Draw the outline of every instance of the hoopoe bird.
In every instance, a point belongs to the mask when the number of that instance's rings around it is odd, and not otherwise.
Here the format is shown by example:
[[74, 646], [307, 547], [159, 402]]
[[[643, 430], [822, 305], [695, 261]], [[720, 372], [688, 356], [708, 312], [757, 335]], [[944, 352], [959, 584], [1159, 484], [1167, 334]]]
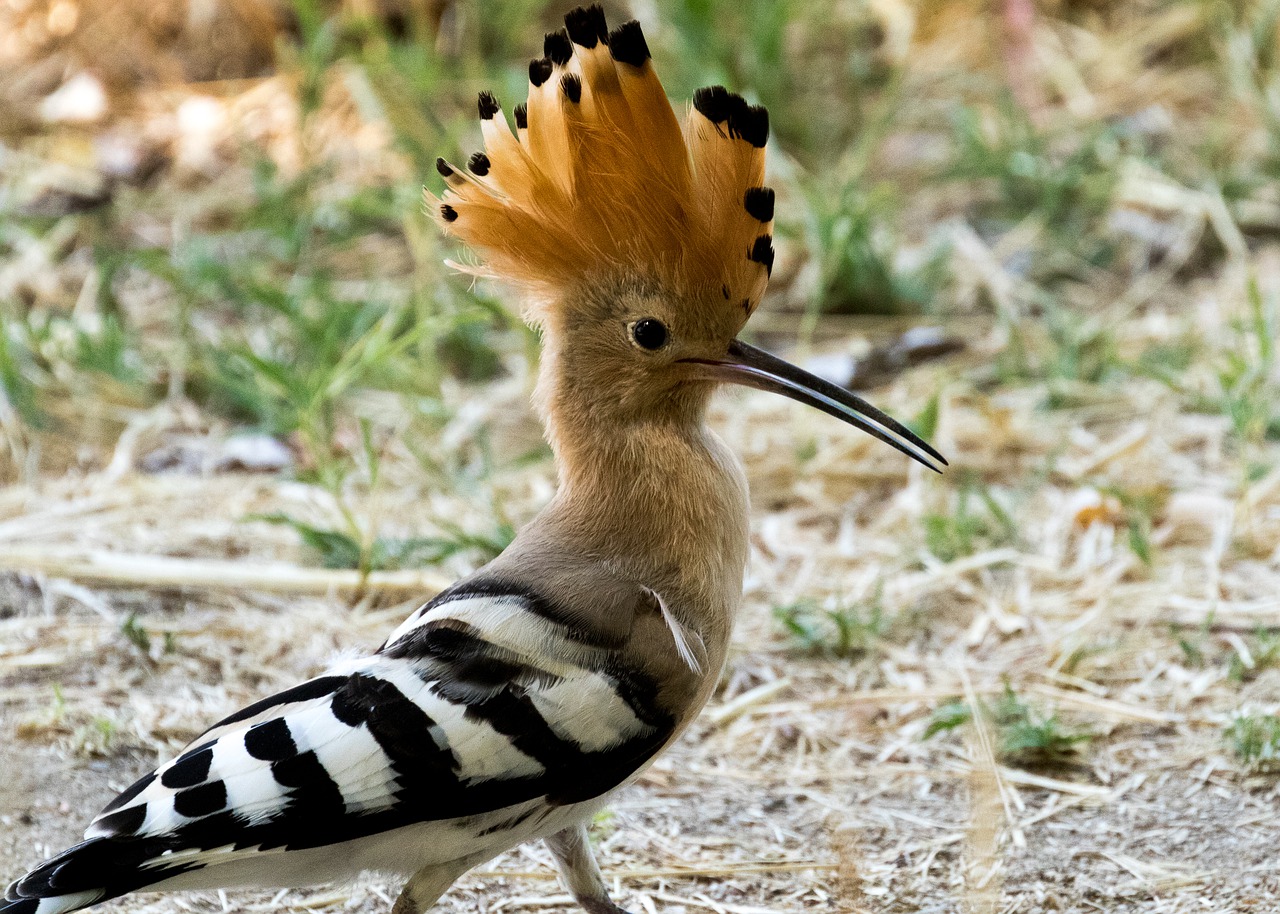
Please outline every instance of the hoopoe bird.
[[447, 189], [429, 202], [444, 231], [467, 245], [479, 258], [456, 267], [516, 287], [544, 341], [536, 394], [560, 477], [556, 494], [497, 559], [420, 607], [374, 652], [242, 709], [207, 730], [179, 755], [119, 794], [90, 824], [83, 840], [9, 885], [0, 914], [63, 914], [130, 892], [254, 885], [283, 887], [346, 879], [368, 869], [407, 875], [393, 914], [425, 912], [464, 872], [525, 841], [544, 839], [569, 891], [589, 914], [624, 914], [611, 900], [587, 839], [586, 824], [618, 789], [634, 780], [692, 721], [713, 691], [726, 657], [748, 555], [748, 493], [742, 465], [706, 424], [707, 400], [724, 381], [775, 391], [859, 427], [935, 470], [946, 460], [911, 431], [853, 395], [735, 338], [763, 295], [771, 268], [774, 194], [764, 183], [768, 113], [720, 87], [698, 90], [682, 127], [654, 70], [640, 25], [632, 20], [610, 33], [599, 6], [574, 10], [529, 67], [529, 102], [514, 109], [514, 133], [491, 93], [478, 98], [485, 152], [473, 155], [466, 170], [438, 162]]

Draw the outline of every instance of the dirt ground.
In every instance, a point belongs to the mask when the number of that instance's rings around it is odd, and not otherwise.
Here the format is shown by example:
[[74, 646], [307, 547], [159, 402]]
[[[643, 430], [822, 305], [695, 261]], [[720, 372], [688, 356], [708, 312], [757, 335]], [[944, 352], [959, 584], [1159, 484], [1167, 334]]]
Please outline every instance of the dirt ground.
[[[711, 758], [690, 738], [615, 802], [599, 846], [606, 873], [651, 872], [622, 878], [615, 899], [633, 911], [811, 911], [956, 912], [968, 910], [963, 882], [964, 842], [971, 823], [962, 776], [935, 766], [867, 761], [846, 775], [798, 771], [781, 776]], [[1003, 911], [1035, 912], [1274, 911], [1280, 879], [1275, 872], [1277, 786], [1161, 766], [1159, 758], [1179, 746], [1173, 734], [1138, 733], [1148, 765], [1123, 769], [1123, 804], [1062, 805], [1050, 791], [1022, 791], [1027, 818], [1044, 817], [1024, 829], [1025, 847], [1002, 855]], [[84, 824], [83, 811], [104, 804], [114, 790], [148, 768], [144, 761], [130, 755], [85, 765], [69, 765], [57, 752], [3, 749], [5, 784], [1, 858], [6, 873], [15, 873], [44, 853], [75, 841]], [[511, 852], [460, 881], [441, 904], [443, 911], [574, 910], [555, 884], [548, 856], [539, 846]], [[290, 892], [229, 891], [225, 902], [209, 892], [172, 898], [152, 894], [110, 904], [113, 911], [174, 910], [292, 910], [383, 911], [399, 889], [394, 883], [372, 877], [354, 886]], [[705, 869], [711, 876], [681, 876], [682, 869]], [[846, 828], [833, 843], [832, 820]]]
[[[602, 862], [630, 911], [968, 911], [1175, 912], [1280, 910], [1274, 850], [1280, 837], [1276, 777], [1244, 767], [1228, 754], [1222, 726], [1237, 709], [1275, 700], [1280, 671], [1265, 668], [1236, 684], [1224, 667], [1232, 644], [1276, 613], [1271, 599], [1229, 602], [1207, 626], [1187, 626], [1188, 589], [1203, 572], [1203, 545], [1192, 530], [1189, 545], [1171, 548], [1154, 581], [1101, 565], [1080, 575], [1070, 569], [1082, 532], [1044, 522], [1040, 539], [1019, 550], [993, 550], [926, 570], [900, 558], [896, 575], [880, 571], [885, 519], [936, 483], [814, 417], [795, 415], [761, 394], [721, 403], [715, 422], [746, 457], [757, 504], [746, 603], [722, 686], [701, 721], [597, 822]], [[210, 722], [262, 694], [317, 672], [334, 654], [372, 648], [414, 604], [276, 595], [238, 588], [138, 590], [11, 574], [4, 578], [2, 727], [1, 869], [10, 876], [72, 841], [96, 808]], [[128, 476], [107, 486], [91, 479], [52, 484], [0, 533], [40, 541], [139, 553], [163, 542], [168, 555], [227, 556], [235, 564], [290, 555], [279, 531], [240, 520], [299, 496], [270, 478], [225, 474], [202, 478]], [[1089, 744], [1046, 768], [997, 764], [974, 726], [922, 740], [932, 710], [965, 694], [994, 700], [1008, 680], [1028, 700], [1094, 735]], [[888, 621], [863, 653], [843, 660], [811, 656], [781, 633], [770, 609], [791, 596], [851, 589], [874, 564]], [[442, 903], [444, 910], [568, 909], [542, 848], [516, 850], [464, 878]], [[383, 910], [398, 887], [371, 877], [353, 886], [290, 892], [131, 898], [111, 903], [111, 910]], [[773, 459], [789, 438], [813, 434], [831, 459], [796, 473]], [[546, 492], [548, 466], [498, 477], [494, 485], [509, 494]], [[1200, 638], [1201, 666], [1191, 663], [1178, 639]], [[1058, 562], [1047, 561], [1054, 535], [1072, 544]], [[859, 526], [859, 540], [831, 550], [849, 523]]]

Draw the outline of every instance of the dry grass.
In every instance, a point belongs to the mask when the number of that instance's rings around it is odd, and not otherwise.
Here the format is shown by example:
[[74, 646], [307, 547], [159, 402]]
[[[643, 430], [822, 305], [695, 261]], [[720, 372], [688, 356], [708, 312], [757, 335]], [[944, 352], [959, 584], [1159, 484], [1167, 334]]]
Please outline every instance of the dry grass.
[[[1053, 335], [1042, 282], [1026, 262], [1055, 256], [1041, 208], [997, 232], [976, 229], [965, 207], [1001, 197], [988, 180], [922, 188], [907, 201], [906, 236], [945, 235], [951, 258], [940, 323], [967, 343], [964, 354], [899, 375], [871, 397], [896, 415], [914, 417], [937, 398], [935, 443], [953, 462], [940, 479], [820, 416], [756, 393], [724, 396], [713, 422], [745, 461], [755, 504], [745, 606], [721, 687], [698, 725], [597, 823], [604, 865], [625, 907], [637, 911], [1110, 912], [1264, 911], [1274, 908], [1277, 780], [1238, 757], [1223, 733], [1236, 715], [1280, 712], [1280, 663], [1268, 640], [1280, 625], [1280, 445], [1246, 413], [1280, 386], [1273, 363], [1233, 407], [1219, 402], [1232, 355], [1258, 360], [1266, 342], [1249, 331], [1258, 303], [1280, 302], [1280, 205], [1272, 184], [1235, 196], [1119, 153], [1103, 207], [1122, 263], [1083, 264], [1063, 254], [1077, 278], [1063, 289], [1076, 350]], [[278, 513], [321, 526], [354, 509], [358, 539], [412, 537], [450, 517], [481, 525], [529, 520], [554, 485], [548, 462], [505, 460], [472, 474], [482, 440], [498, 455], [536, 454], [540, 438], [526, 406], [532, 373], [518, 335], [498, 346], [505, 374], [487, 385], [440, 379], [438, 421], [425, 421], [416, 401], [372, 386], [357, 390], [334, 434], [355, 468], [337, 487], [299, 483], [319, 451], [295, 435], [285, 465], [250, 474], [218, 456], [235, 423], [171, 391], [138, 403], [127, 387], [69, 385], [42, 405], [79, 434], [33, 427], [0, 401], [5, 486], [0, 501], [0, 870], [10, 875], [68, 841], [107, 798], [223, 713], [318, 670], [338, 652], [370, 649], [415, 605], [481, 559], [465, 549], [426, 570], [319, 569], [292, 529], [249, 519]], [[173, 244], [204, 204], [250, 180], [241, 159], [246, 138], [294, 172], [312, 157], [340, 162], [326, 194], [366, 182], [406, 181], [411, 168], [370, 106], [357, 73], [340, 68], [300, 132], [294, 73], [240, 86], [167, 89], [134, 97], [130, 110], [164, 159], [170, 211], [123, 215], [129, 230]], [[1211, 13], [1202, 4], [1048, 4], [1032, 33], [1035, 120], [1096, 125], [1114, 116], [1166, 118], [1183, 134], [1222, 123], [1205, 99], [1224, 85], [1199, 52]], [[908, 88], [936, 91], [960, 65], [1003, 76], [1012, 61], [977, 32], [1000, 26], [969, 3], [940, 4], [897, 46], [907, 4], [871, 3], [885, 32], [884, 56], [923, 60], [904, 75]], [[91, 315], [97, 272], [84, 225], [67, 216], [0, 266], [0, 291], [29, 310]], [[542, 848], [520, 848], [461, 881], [441, 909], [497, 912], [566, 907]], [[125, 899], [113, 909], [383, 911], [398, 887], [373, 877], [340, 889]], [[813, 292], [812, 274], [794, 237], [780, 259], [780, 284], [759, 332], [781, 348], [813, 322], [786, 307]], [[173, 291], [133, 273], [115, 292], [131, 321], [159, 338], [167, 332]], [[407, 282], [441, 254], [407, 216], [404, 237], [374, 239], [366, 251]], [[79, 140], [54, 130], [6, 152], [8, 188], [43, 172]], [[817, 321], [812, 347], [849, 352], [890, 337], [889, 324], [834, 315]], [[1267, 129], [1258, 112], [1241, 107], [1223, 143], [1262, 148]], [[372, 485], [354, 416], [375, 423], [379, 482]], [[804, 638], [787, 633], [774, 610], [806, 601]], [[1098, 339], [1103, 369], [1087, 376], [1053, 367], [1091, 355]], [[205, 134], [183, 133], [181, 109], [198, 94]], [[885, 160], [916, 135], [909, 122], [882, 142]], [[1000, 717], [1009, 693], [1028, 710], [1019, 724]], [[880, 164], [880, 179], [899, 180], [919, 163]], [[423, 452], [454, 474], [446, 482], [424, 469]], [[802, 206], [782, 160], [780, 194]], [[956, 728], [923, 737], [948, 707]]]

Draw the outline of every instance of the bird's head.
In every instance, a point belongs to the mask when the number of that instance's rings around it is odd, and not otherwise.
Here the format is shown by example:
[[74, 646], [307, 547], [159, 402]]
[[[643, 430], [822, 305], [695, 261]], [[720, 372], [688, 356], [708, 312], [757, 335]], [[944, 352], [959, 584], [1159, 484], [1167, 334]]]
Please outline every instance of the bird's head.
[[529, 100], [514, 110], [514, 134], [495, 97], [482, 92], [478, 104], [485, 150], [472, 156], [465, 170], [438, 160], [446, 190], [427, 199], [444, 231], [468, 245], [480, 261], [452, 264], [467, 273], [499, 279], [524, 293], [527, 317], [541, 328], [545, 341], [544, 400], [554, 420], [576, 424], [677, 421], [700, 414], [713, 387], [728, 381], [783, 394], [853, 424], [936, 470], [946, 460], [912, 432], [852, 394], [736, 339], [762, 298], [772, 268], [774, 192], [764, 184], [768, 112], [719, 86], [698, 90], [682, 126], [656, 76], [641, 26], [633, 20], [610, 32], [599, 5], [569, 12], [564, 30], [546, 35], [543, 57], [531, 61]]

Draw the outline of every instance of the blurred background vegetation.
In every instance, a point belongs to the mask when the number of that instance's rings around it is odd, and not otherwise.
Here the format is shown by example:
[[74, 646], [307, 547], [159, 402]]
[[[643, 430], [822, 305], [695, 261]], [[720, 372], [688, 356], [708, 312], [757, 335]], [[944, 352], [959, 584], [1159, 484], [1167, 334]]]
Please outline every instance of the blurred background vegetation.
[[[0, 12], [0, 478], [13, 482], [103, 467], [156, 408], [187, 410], [180, 424], [260, 434], [264, 460], [333, 495], [340, 523], [318, 526], [275, 513], [331, 564], [388, 567], [436, 560], [454, 548], [500, 549], [512, 526], [499, 512], [482, 532], [375, 544], [348, 508], [351, 490], [376, 484], [380, 448], [393, 433], [421, 443], [451, 415], [442, 387], [486, 383], [528, 362], [533, 343], [494, 290], [460, 281], [441, 264], [450, 252], [424, 216], [419, 193], [437, 155], [461, 158], [479, 146], [474, 97], [491, 87], [510, 109], [524, 94], [526, 60], [571, 3], [536, 0], [292, 0], [3, 0]], [[918, 4], [906, 0], [678, 1], [606, 5], [612, 22], [640, 14], [669, 93], [679, 102], [700, 85], [720, 82], [770, 107], [773, 129], [769, 168], [778, 193], [778, 269], [755, 332], [775, 346], [835, 344], [842, 354], [825, 369], [846, 383], [881, 384], [912, 363], [986, 341], [962, 373], [978, 389], [1037, 386], [1043, 409], [1095, 408], [1136, 378], [1172, 387], [1191, 409], [1228, 416], [1247, 474], [1269, 470], [1259, 446], [1280, 436], [1275, 360], [1276, 286], [1257, 277], [1280, 233], [1280, 2], [1191, 0], [959, 0]], [[1198, 334], [1194, 306], [1153, 340], [1127, 341], [1119, 329], [1164, 295], [1228, 268], [1244, 308], [1219, 332]], [[546, 459], [536, 444], [495, 458], [482, 433], [462, 449], [417, 448], [418, 470], [442, 487], [483, 473], [490, 460]], [[986, 509], [962, 473], [954, 486], [965, 533], [940, 528], [929, 533], [945, 553], [976, 535], [1008, 538], [1007, 520], [975, 521]], [[151, 472], [181, 466], [183, 456], [162, 449], [134, 455]], [[937, 398], [918, 419], [927, 433], [938, 423]], [[922, 340], [892, 335], [921, 322], [930, 326]], [[859, 360], [849, 340], [873, 341]]]

